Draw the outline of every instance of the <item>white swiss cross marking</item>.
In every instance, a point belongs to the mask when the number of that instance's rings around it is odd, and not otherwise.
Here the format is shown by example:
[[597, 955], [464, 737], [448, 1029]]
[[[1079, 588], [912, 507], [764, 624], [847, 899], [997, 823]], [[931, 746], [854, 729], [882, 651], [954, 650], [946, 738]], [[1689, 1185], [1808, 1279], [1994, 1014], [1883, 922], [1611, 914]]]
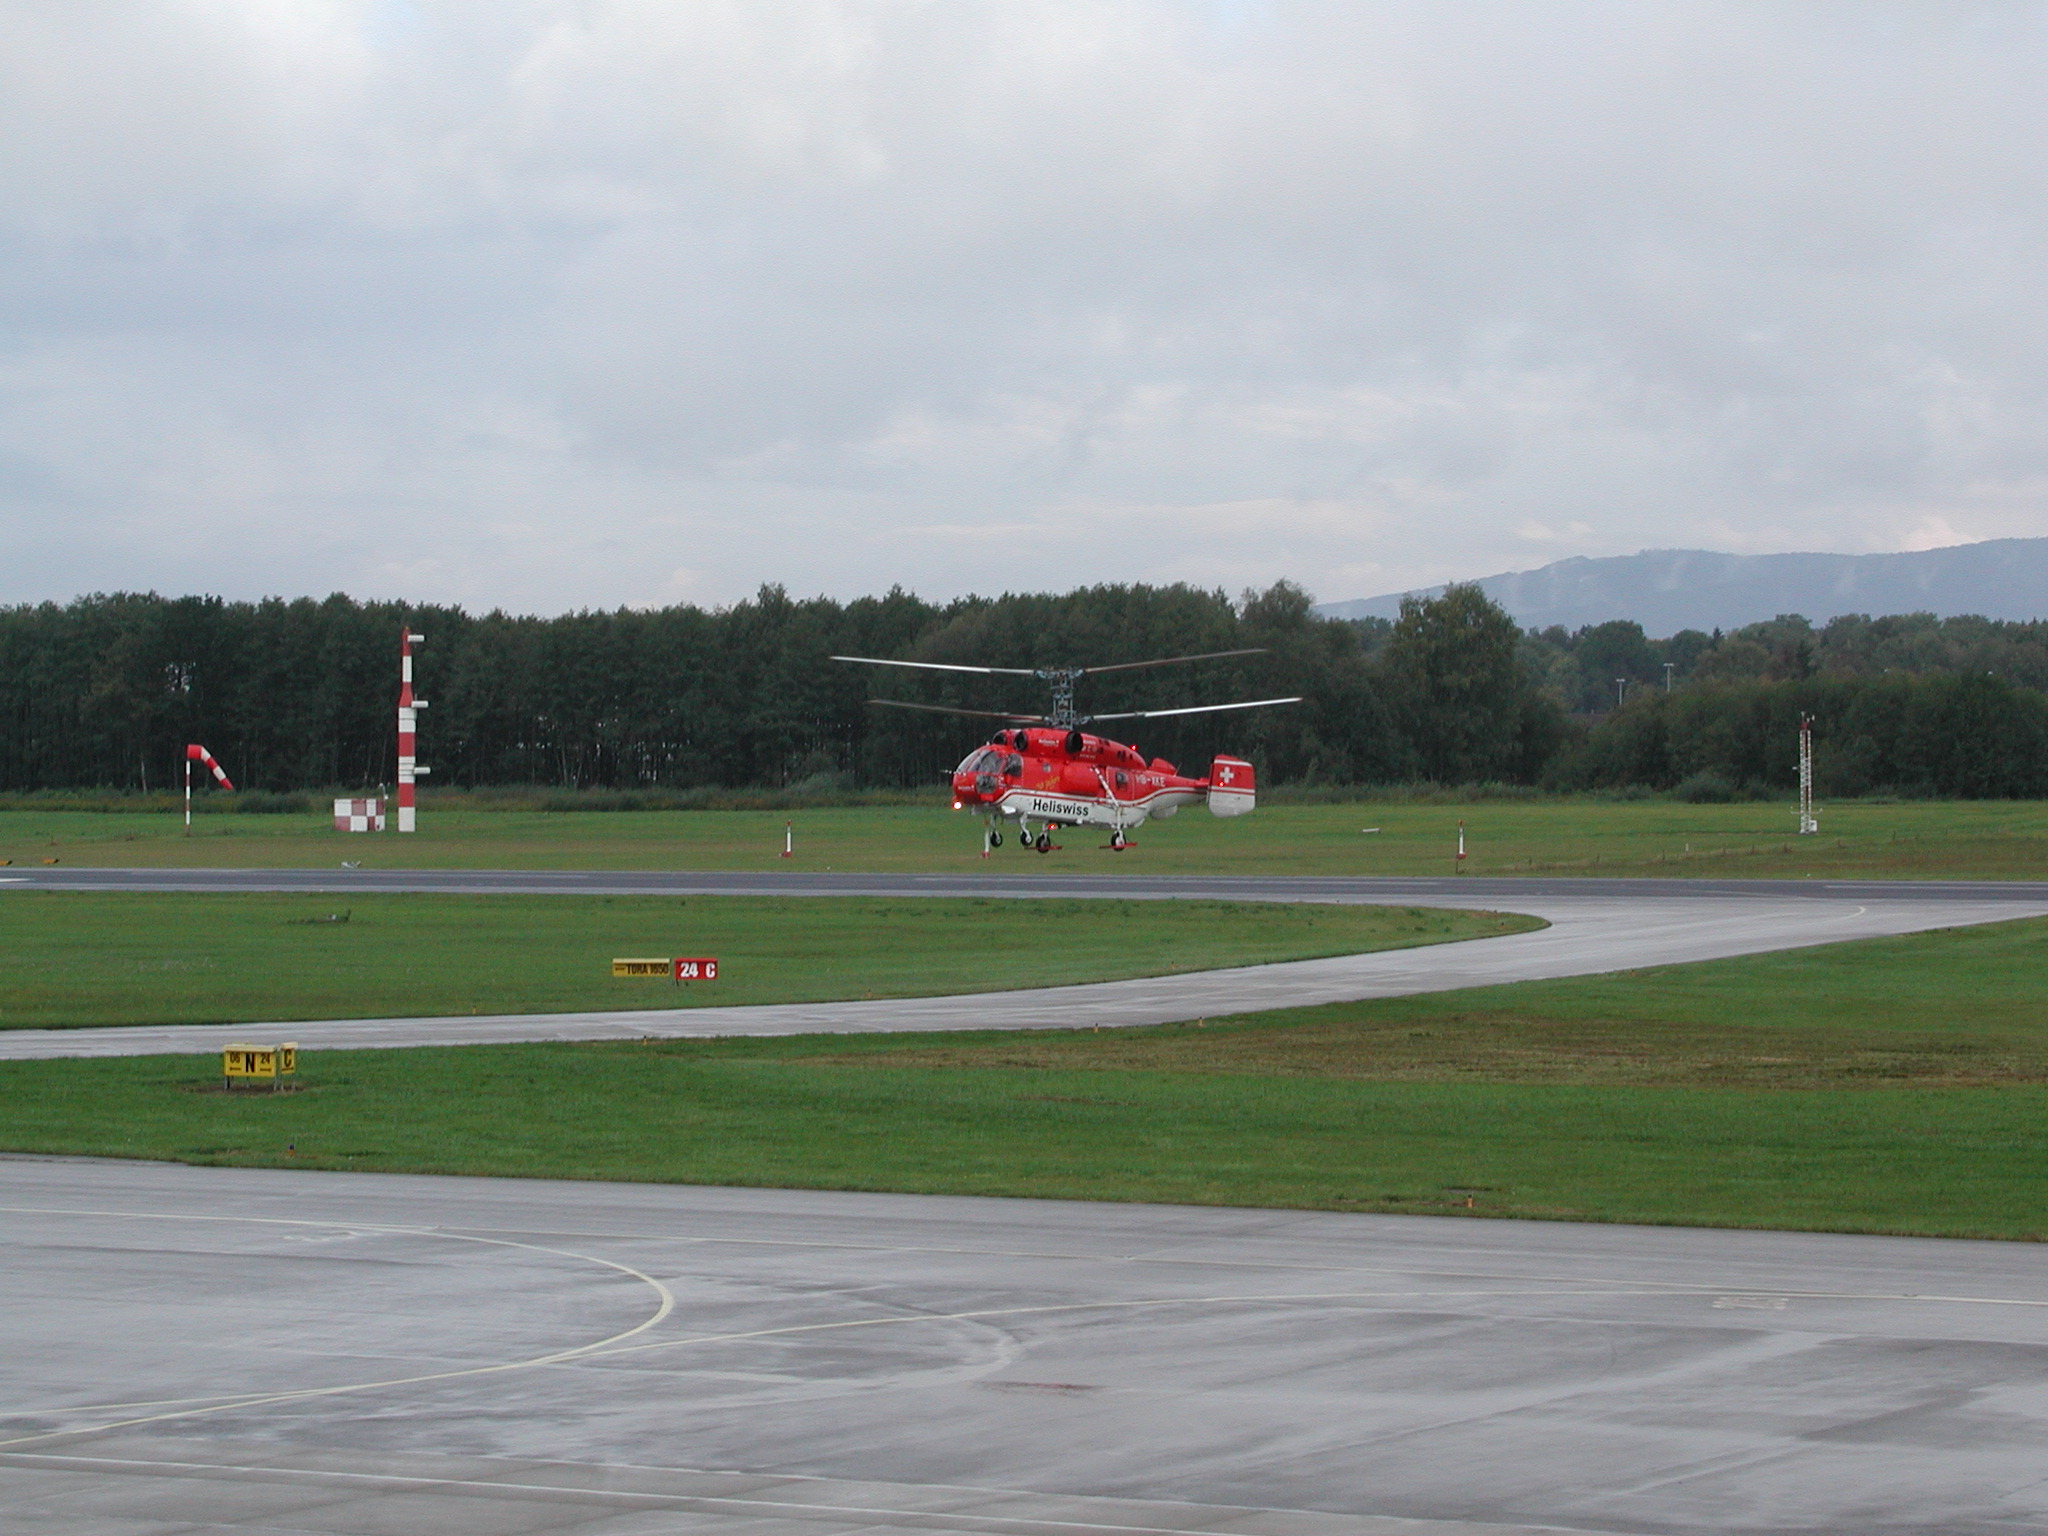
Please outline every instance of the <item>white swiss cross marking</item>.
[[1222, 783], [1227, 784], [1234, 782], [1234, 770], [1229, 767], [1223, 767], [1218, 776]]

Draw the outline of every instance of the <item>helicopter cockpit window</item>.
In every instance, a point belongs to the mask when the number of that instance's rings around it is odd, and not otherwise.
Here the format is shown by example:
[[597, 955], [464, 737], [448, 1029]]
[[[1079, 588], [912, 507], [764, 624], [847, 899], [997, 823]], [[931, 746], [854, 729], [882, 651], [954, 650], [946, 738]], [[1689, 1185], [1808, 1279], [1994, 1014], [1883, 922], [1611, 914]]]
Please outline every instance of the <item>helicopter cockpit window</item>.
[[954, 771], [961, 774], [1014, 776], [1022, 772], [1023, 764], [1020, 755], [993, 747], [985, 747], [972, 752]]

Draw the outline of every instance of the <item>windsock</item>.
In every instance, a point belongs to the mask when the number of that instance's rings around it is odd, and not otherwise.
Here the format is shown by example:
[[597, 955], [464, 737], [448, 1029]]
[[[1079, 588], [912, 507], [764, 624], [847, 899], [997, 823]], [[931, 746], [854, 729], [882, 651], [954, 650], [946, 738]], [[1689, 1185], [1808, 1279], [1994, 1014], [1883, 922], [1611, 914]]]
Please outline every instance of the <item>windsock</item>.
[[187, 745], [186, 754], [188, 760], [201, 762], [208, 768], [221, 788], [232, 792], [234, 787], [218, 762], [204, 746], [195, 743]]

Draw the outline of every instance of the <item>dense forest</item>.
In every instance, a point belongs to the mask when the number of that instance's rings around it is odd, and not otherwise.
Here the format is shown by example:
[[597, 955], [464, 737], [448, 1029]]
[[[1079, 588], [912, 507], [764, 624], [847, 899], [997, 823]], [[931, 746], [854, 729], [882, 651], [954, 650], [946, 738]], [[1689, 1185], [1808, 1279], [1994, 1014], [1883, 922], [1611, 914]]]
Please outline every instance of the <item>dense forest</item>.
[[1299, 693], [1299, 706], [1132, 725], [1144, 751], [1197, 767], [1218, 749], [1252, 756], [1270, 783], [1326, 785], [1477, 784], [1678, 791], [1699, 799], [1778, 791], [1791, 784], [1798, 717], [1815, 716], [1824, 793], [2048, 795], [2048, 626], [1920, 616], [1838, 618], [1817, 629], [1795, 615], [1733, 632], [1652, 639], [1631, 623], [1525, 633], [1474, 586], [1406, 605], [1399, 621], [1322, 619], [1302, 589], [1283, 583], [1238, 598], [1183, 586], [1115, 586], [934, 604], [900, 591], [855, 601], [795, 600], [774, 586], [731, 608], [594, 611], [543, 619], [331, 598], [251, 603], [124, 594], [0, 610], [0, 790], [171, 787], [187, 740], [207, 743], [243, 788], [278, 791], [369, 788], [390, 779], [397, 637], [403, 623], [428, 636], [418, 659], [422, 752], [438, 786], [536, 785], [609, 788], [910, 787], [930, 784], [986, 732], [969, 721], [872, 707], [872, 696], [991, 709], [1042, 709], [1047, 697], [1030, 679], [960, 677], [832, 663], [833, 653], [1005, 666], [1090, 665], [1259, 646], [1261, 655], [1082, 680], [1082, 710], [1132, 710]]
[[2037, 798], [2048, 789], [2048, 625], [1920, 614], [1880, 617], [1843, 615], [1818, 628], [1792, 614], [1727, 633], [1686, 631], [1660, 641], [1647, 638], [1635, 623], [1612, 622], [1567, 634], [1559, 628], [1527, 633], [1520, 648], [1524, 672], [1541, 691], [1569, 707], [1586, 732], [1545, 767], [1546, 787], [1674, 789], [1696, 800], [1791, 789], [1796, 781], [1796, 734], [1802, 713], [1815, 722], [1817, 788], [1827, 796], [1886, 793], [1957, 798]]
[[[427, 636], [416, 662], [421, 751], [437, 786], [915, 786], [933, 783], [994, 725], [869, 706], [871, 696], [992, 709], [1043, 710], [1048, 696], [1030, 679], [956, 677], [833, 663], [833, 653], [998, 665], [1095, 664], [1263, 646], [1264, 655], [1082, 681], [1082, 710], [1128, 710], [1301, 693], [1299, 707], [1158, 723], [1136, 735], [1147, 752], [1194, 763], [1216, 749], [1250, 753], [1281, 778], [1346, 783], [1403, 779], [1418, 773], [1354, 630], [1313, 616], [1306, 594], [1284, 584], [1239, 601], [1185, 587], [1097, 587], [1068, 594], [930, 603], [899, 591], [854, 601], [794, 600], [773, 586], [728, 609], [586, 612], [545, 619], [330, 599], [247, 603], [123, 594], [0, 611], [0, 789], [100, 786], [164, 789], [178, 771], [183, 742], [204, 741], [243, 788], [278, 790], [379, 785], [393, 772], [397, 638], [404, 623]], [[1454, 772], [1501, 777], [1519, 768], [1489, 748]], [[1517, 677], [1509, 624], [1495, 671]]]

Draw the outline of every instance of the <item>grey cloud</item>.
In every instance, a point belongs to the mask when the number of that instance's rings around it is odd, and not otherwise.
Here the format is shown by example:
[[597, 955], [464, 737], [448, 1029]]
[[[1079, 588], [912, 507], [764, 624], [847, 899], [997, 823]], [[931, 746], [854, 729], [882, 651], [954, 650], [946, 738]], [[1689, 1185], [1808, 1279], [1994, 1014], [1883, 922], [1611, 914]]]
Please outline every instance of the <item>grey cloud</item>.
[[2048, 531], [2048, 342], [2039, 292], [2048, 159], [2039, 89], [2048, 31], [2040, 6], [1102, 4], [555, 3], [0, 5], [13, 45], [0, 63], [0, 600], [106, 587], [397, 594], [527, 607], [740, 596], [765, 579], [846, 595], [902, 581], [934, 594], [1103, 579], [1301, 580], [1329, 599], [1644, 544], [1864, 549]]

